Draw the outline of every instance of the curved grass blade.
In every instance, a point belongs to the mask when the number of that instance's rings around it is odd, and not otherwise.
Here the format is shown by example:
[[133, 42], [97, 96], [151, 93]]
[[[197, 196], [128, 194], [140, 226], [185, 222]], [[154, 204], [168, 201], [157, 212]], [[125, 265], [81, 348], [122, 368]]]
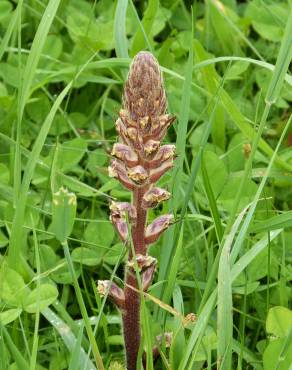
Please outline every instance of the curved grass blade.
[[[24, 216], [29, 188], [32, 177], [40, 154], [44, 144], [54, 118], [57, 111], [63, 100], [73, 85], [73, 81], [71, 81], [63, 90], [56, 99], [52, 107], [41, 128], [29, 157], [24, 173], [19, 195], [18, 200], [18, 206], [16, 209], [11, 230], [10, 243], [8, 253], [8, 262], [11, 267], [15, 269], [19, 269], [18, 258], [21, 253], [22, 237], [22, 229]], [[86, 63], [75, 76], [78, 77], [84, 69], [86, 65]], [[88, 60], [88, 64], [93, 59], [94, 55]]]
[[[59, 316], [54, 313], [49, 307], [44, 310], [42, 310], [42, 314], [58, 332], [65, 344], [69, 351], [73, 352], [77, 345], [77, 341], [73, 333], [68, 325], [64, 323], [64, 321], [59, 318]], [[80, 369], [89, 370], [97, 370], [92, 361], [88, 359], [86, 354], [82, 347], [79, 347], [79, 365]], [[86, 363], [88, 366], [84, 367]]]
[[14, 358], [17, 365], [19, 369], [26, 370], [30, 370], [28, 363], [26, 361], [14, 343], [8, 332], [6, 328], [0, 324], [4, 339], [5, 339], [10, 352], [11, 352], [12, 357]]

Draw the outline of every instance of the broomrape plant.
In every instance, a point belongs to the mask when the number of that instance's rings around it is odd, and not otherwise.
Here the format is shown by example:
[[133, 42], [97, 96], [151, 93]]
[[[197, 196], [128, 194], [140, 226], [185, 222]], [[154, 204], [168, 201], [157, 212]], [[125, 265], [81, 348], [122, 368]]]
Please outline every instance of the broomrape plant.
[[121, 239], [129, 247], [128, 260], [126, 265], [124, 290], [111, 281], [98, 281], [98, 290], [101, 295], [108, 294], [122, 312], [127, 364], [127, 370], [136, 369], [137, 359], [141, 340], [140, 317], [140, 299], [139, 288], [135, 268], [139, 270], [142, 291], [146, 292], [151, 285], [157, 264], [156, 259], [148, 255], [148, 246], [158, 240], [163, 231], [167, 229], [173, 221], [173, 214], [168, 214], [160, 216], [147, 226], [147, 209], [156, 207], [160, 202], [169, 199], [171, 193], [154, 185], [165, 172], [172, 168], [175, 155], [175, 145], [160, 145], [169, 127], [174, 122], [175, 117], [166, 113], [167, 103], [162, 77], [158, 62], [150, 52], [139, 52], [131, 63], [129, 74], [124, 88], [123, 105], [116, 123], [116, 128], [119, 135], [119, 142], [113, 145], [112, 154], [114, 158], [109, 167], [109, 175], [119, 180], [122, 185], [133, 193], [132, 203], [122, 202], [112, 202], [110, 206], [111, 220]]

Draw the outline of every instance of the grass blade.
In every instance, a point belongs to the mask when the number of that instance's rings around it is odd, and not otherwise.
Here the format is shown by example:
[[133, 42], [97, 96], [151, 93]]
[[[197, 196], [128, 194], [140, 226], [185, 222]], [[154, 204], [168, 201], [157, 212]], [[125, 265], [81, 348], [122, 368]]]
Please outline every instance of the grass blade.
[[20, 189], [21, 175], [21, 154], [20, 145], [22, 130], [22, 122], [25, 105], [29, 96], [31, 87], [36, 70], [47, 36], [55, 15], [59, 6], [60, 0], [50, 0], [45, 10], [35, 35], [25, 67], [23, 73], [21, 81], [20, 79], [18, 100], [17, 117], [17, 142], [15, 154], [14, 175], [14, 183], [15, 199], [18, 199]]
[[266, 98], [266, 102], [270, 105], [274, 103], [277, 99], [281, 90], [286, 73], [290, 63], [291, 63], [292, 53], [292, 8], [290, 5], [290, 11], [283, 38], [281, 44], [280, 50], [278, 55], [276, 64], [272, 79], [271, 79], [267, 93]]
[[133, 39], [131, 52], [133, 56], [141, 50], [143, 50], [147, 44], [148, 48], [150, 46], [149, 50], [152, 51], [151, 43], [149, 39], [146, 35], [150, 35], [155, 16], [157, 12], [159, 4], [159, 0], [151, 0], [148, 2], [148, 6], [145, 12], [141, 23], [135, 9], [134, 10], [139, 21], [140, 27], [137, 31]]
[[230, 254], [231, 242], [228, 242], [228, 237], [223, 247], [219, 262], [218, 275], [218, 287], [217, 310], [217, 365], [218, 369], [227, 370], [231, 369], [232, 349], [233, 323], [232, 300], [232, 285], [230, 269], [231, 269], [230, 262]]
[[[71, 81], [58, 96], [53, 105], [40, 130], [31, 152], [25, 169], [18, 199], [18, 207], [16, 208], [11, 231], [9, 248], [8, 253], [8, 261], [10, 266], [15, 269], [19, 269], [18, 258], [21, 253], [22, 237], [22, 229], [27, 197], [31, 180], [40, 154], [44, 144], [54, 118], [57, 111], [63, 100], [73, 85], [73, 81]], [[76, 77], [81, 74], [81, 73], [85, 67], [84, 65], [80, 70]], [[92, 57], [88, 62], [94, 57], [93, 55]]]
[[[77, 341], [69, 326], [62, 321], [59, 316], [54, 313], [49, 307], [44, 310], [42, 310], [42, 314], [51, 324], [57, 331], [60, 335], [66, 346], [70, 352], [73, 352], [77, 345], [76, 346]], [[86, 354], [81, 346], [79, 357], [80, 355], [79, 368], [86, 370], [98, 370], [94, 365], [91, 360], [87, 358], [87, 354]]]
[[220, 214], [219, 213], [214, 195], [209, 179], [207, 171], [205, 165], [203, 157], [201, 163], [202, 176], [204, 184], [205, 191], [208, 199], [209, 201], [210, 209], [214, 222], [218, 243], [220, 244], [221, 241], [223, 236], [223, 230], [220, 218]]
[[0, 324], [4, 339], [6, 342], [10, 352], [16, 363], [19, 369], [26, 370], [30, 370], [28, 363], [26, 361], [14, 343], [8, 332], [6, 328]]
[[126, 15], [128, 3], [128, 0], [119, 0], [117, 4], [115, 15], [114, 24], [115, 44], [115, 48], [117, 57], [122, 58], [129, 58], [128, 51], [128, 44], [126, 32]]
[[[180, 107], [179, 120], [177, 131], [177, 136], [176, 149], [179, 156], [176, 162], [174, 170], [173, 170], [171, 187], [173, 196], [170, 205], [170, 207], [175, 215], [177, 213], [178, 201], [180, 189], [179, 187], [180, 183], [179, 179], [181, 178], [183, 172], [183, 168], [185, 153], [187, 130], [190, 108], [190, 100], [192, 85], [193, 55], [193, 48], [191, 42], [187, 64], [182, 96]], [[160, 266], [158, 279], [159, 281], [164, 280], [167, 273], [168, 268], [171, 256], [174, 252], [173, 250], [175, 246], [173, 242], [174, 238], [174, 228], [170, 228], [167, 233], [164, 239], [164, 243], [160, 257]], [[161, 286], [158, 293], [161, 294]], [[159, 308], [157, 307], [156, 313], [158, 313]]]

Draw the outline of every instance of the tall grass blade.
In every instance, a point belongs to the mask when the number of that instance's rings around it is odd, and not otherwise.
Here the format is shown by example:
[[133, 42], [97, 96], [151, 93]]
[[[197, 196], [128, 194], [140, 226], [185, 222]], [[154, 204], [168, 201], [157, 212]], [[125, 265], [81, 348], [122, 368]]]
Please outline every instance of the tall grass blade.
[[288, 20], [285, 29], [284, 35], [282, 40], [280, 50], [277, 59], [273, 76], [270, 82], [265, 101], [270, 105], [274, 103], [277, 99], [280, 93], [287, 70], [291, 62], [292, 54], [292, 8], [290, 5], [290, 11]]
[[126, 32], [126, 17], [128, 2], [128, 0], [119, 0], [117, 4], [115, 15], [114, 23], [115, 45], [116, 54], [118, 58], [129, 58], [128, 51], [128, 44]]
[[[44, 144], [54, 118], [57, 111], [63, 100], [73, 85], [73, 81], [71, 81], [58, 96], [53, 105], [40, 130], [29, 157], [25, 168], [22, 182], [18, 199], [18, 207], [16, 208], [11, 231], [9, 248], [8, 253], [8, 262], [11, 267], [17, 270], [20, 268], [18, 261], [18, 259], [21, 253], [22, 237], [22, 229], [24, 216], [29, 188], [32, 177], [40, 154]], [[84, 65], [77, 74], [76, 78], [83, 72]]]
[[[57, 331], [61, 337], [69, 351], [73, 352], [77, 345], [77, 340], [74, 335], [69, 326], [55, 313], [49, 308], [44, 309], [46, 310], [42, 310], [42, 314], [50, 323]], [[80, 368], [86, 370], [98, 370], [94, 365], [91, 360], [87, 358], [87, 355], [81, 346], [80, 351], [79, 357], [80, 355], [79, 366]]]
[[39, 60], [50, 28], [56, 13], [59, 6], [60, 0], [50, 0], [45, 10], [39, 25], [37, 29], [23, 73], [24, 74], [20, 76], [18, 98], [17, 119], [17, 142], [15, 154], [14, 175], [14, 183], [15, 199], [18, 199], [19, 195], [21, 178], [21, 155], [20, 144], [22, 132], [22, 122], [25, 105], [29, 96], [31, 87], [36, 71]]

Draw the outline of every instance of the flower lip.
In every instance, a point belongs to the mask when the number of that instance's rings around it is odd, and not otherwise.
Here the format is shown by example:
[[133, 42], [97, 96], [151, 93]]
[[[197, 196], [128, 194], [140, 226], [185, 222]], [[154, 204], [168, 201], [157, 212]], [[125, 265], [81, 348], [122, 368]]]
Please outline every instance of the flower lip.
[[147, 179], [148, 178], [148, 174], [144, 167], [140, 165], [139, 165], [132, 168], [128, 169], [128, 176], [132, 181], [138, 185], [140, 185], [144, 183]]
[[168, 214], [160, 216], [154, 220], [151, 224], [147, 226], [145, 234], [145, 240], [146, 244], [151, 244], [157, 241], [160, 236], [164, 230], [165, 231], [174, 221], [174, 216], [171, 214]]
[[132, 259], [132, 260], [127, 262], [128, 267], [135, 268], [135, 267], [136, 262], [139, 269], [139, 270], [143, 270], [148, 268], [151, 266], [156, 266], [157, 262], [157, 259], [151, 256], [147, 255], [137, 254], [136, 257], [136, 261]]
[[154, 208], [161, 202], [169, 199], [171, 194], [167, 191], [165, 189], [157, 188], [159, 187], [154, 187], [146, 192], [144, 195], [142, 200], [142, 204], [143, 208]]
[[133, 166], [138, 164], [138, 157], [136, 153], [127, 145], [120, 143], [115, 143], [112, 149], [111, 155], [123, 161], [129, 166]]

